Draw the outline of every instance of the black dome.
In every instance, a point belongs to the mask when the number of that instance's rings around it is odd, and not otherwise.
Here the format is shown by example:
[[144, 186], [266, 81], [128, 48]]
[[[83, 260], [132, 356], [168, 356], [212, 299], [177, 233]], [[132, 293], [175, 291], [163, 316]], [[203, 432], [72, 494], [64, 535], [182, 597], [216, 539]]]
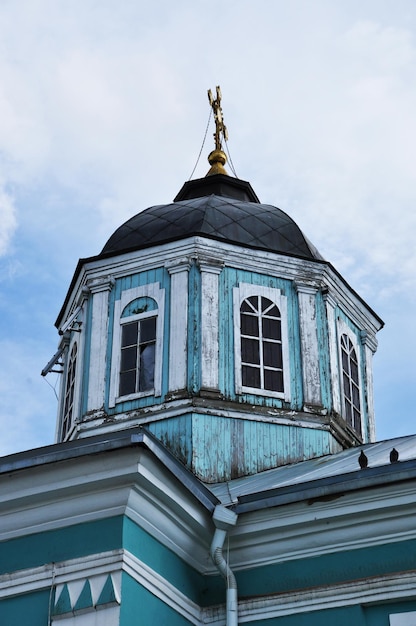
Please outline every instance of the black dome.
[[[186, 183], [173, 203], [151, 207], [138, 214], [120, 226], [108, 240], [101, 253], [105, 255], [116, 254], [165, 243], [198, 235], [251, 248], [264, 249], [303, 258], [323, 260], [316, 248], [310, 243], [296, 224], [287, 214], [274, 206], [261, 204], [248, 183], [226, 176], [219, 175]], [[217, 193], [195, 197], [211, 190]]]

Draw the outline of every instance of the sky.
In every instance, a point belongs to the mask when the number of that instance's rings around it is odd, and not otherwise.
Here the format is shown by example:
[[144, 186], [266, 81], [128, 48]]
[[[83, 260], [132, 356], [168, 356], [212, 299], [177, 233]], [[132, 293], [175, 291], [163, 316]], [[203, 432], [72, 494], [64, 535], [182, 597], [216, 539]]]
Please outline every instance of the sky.
[[[223, 114], [229, 135], [228, 147], [238, 178], [249, 181], [262, 202], [280, 207], [293, 218], [326, 259], [330, 261], [385, 322], [374, 361], [374, 389], [378, 440], [416, 433], [413, 397], [416, 386], [415, 288], [416, 284], [416, 3], [412, 0], [175, 0], [70, 0], [2, 0], [0, 7], [0, 456], [54, 442], [59, 374], [39, 375], [57, 348], [59, 339], [54, 324], [79, 258], [98, 254], [113, 231], [123, 222], [148, 206], [170, 202], [193, 171], [204, 139], [210, 110], [206, 90], [221, 85]], [[209, 168], [206, 158], [213, 145], [211, 125], [193, 178], [203, 177]]]

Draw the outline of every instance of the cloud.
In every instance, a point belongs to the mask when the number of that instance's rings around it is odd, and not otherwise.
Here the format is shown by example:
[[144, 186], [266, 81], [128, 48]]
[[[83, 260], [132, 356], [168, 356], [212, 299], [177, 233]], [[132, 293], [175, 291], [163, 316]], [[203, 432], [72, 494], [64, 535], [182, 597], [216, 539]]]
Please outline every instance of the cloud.
[[13, 340], [0, 340], [0, 353], [2, 357], [0, 361], [0, 425], [1, 429], [0, 446], [0, 455], [5, 455], [18, 450], [22, 450], [52, 443], [54, 435], [55, 423], [55, 416], [57, 404], [53, 391], [46, 384], [40, 385], [38, 382], [40, 369], [44, 364], [41, 357], [45, 354], [45, 347], [41, 343], [28, 340], [25, 345]]
[[13, 199], [5, 190], [0, 187], [0, 256], [4, 255], [8, 252], [13, 235], [17, 227], [17, 223], [16, 210]]

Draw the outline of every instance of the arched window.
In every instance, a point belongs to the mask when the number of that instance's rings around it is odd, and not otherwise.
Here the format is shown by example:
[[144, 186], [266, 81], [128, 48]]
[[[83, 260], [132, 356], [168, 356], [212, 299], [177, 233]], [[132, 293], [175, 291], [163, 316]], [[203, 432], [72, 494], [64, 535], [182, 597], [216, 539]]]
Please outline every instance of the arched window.
[[129, 304], [123, 312], [121, 322], [121, 348], [119, 382], [119, 396], [123, 396], [152, 391], [154, 387], [156, 335], [157, 310], [157, 303], [150, 298], [145, 297], [137, 299]]
[[275, 397], [290, 401], [290, 387], [287, 320], [287, 300], [278, 289], [242, 283], [234, 289], [234, 312], [235, 330], [234, 334], [235, 348], [235, 368], [236, 392]]
[[341, 356], [342, 368], [343, 392], [345, 415], [346, 422], [361, 436], [362, 432], [361, 423], [360, 379], [359, 374], [359, 365], [356, 351], [350, 337], [346, 334], [341, 334]]
[[63, 441], [69, 432], [71, 426], [74, 406], [75, 384], [77, 353], [77, 345], [75, 342], [71, 351], [68, 365], [66, 382], [62, 423], [62, 439]]
[[260, 296], [251, 296], [243, 301], [240, 308], [240, 328], [242, 380], [243, 387], [262, 389], [277, 392], [284, 392], [281, 329], [281, 315], [277, 306], [267, 298]]
[[151, 395], [161, 396], [162, 371], [163, 326], [164, 322], [164, 289], [160, 288], [159, 283], [153, 283], [122, 291], [120, 299], [115, 301], [114, 308], [113, 337], [109, 398], [109, 406], [114, 407], [121, 402], [128, 401]]

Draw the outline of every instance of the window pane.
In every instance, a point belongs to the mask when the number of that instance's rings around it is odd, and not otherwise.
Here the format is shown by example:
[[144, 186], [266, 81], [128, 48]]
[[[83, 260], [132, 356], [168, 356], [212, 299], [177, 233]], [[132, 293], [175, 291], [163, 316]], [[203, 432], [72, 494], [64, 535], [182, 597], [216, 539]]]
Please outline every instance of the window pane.
[[354, 423], [353, 425], [356, 431], [361, 435], [361, 416], [359, 411], [354, 410], [353, 413], [354, 419]]
[[129, 370], [135, 369], [137, 365], [137, 346], [130, 346], [122, 349], [121, 354], [121, 363], [120, 368], [122, 372]]
[[265, 310], [271, 308], [269, 307], [273, 307], [273, 302], [266, 298], [265, 297], [261, 297], [261, 310], [263, 314]]
[[263, 344], [263, 361], [265, 366], [270, 366], [281, 369], [283, 367], [282, 358], [282, 347], [280, 343], [272, 343], [264, 341]]
[[347, 400], [345, 403], [346, 416], [346, 420], [348, 424], [352, 426], [352, 412], [350, 403]]
[[138, 329], [138, 322], [132, 322], [127, 324], [122, 325], [122, 347], [133, 345], [137, 343]]
[[140, 322], [140, 344], [145, 343], [149, 341], [153, 341], [156, 336], [156, 317], [145, 319]]
[[342, 363], [343, 371], [347, 373], [349, 373], [349, 359], [347, 354], [343, 349], [342, 351]]
[[241, 351], [242, 361], [246, 363], [260, 364], [259, 341], [254, 339], [250, 339], [242, 338], [241, 341]]
[[242, 368], [242, 382], [243, 386], [256, 388], [260, 388], [261, 384], [260, 383], [260, 369], [243, 365]]
[[262, 325], [263, 337], [272, 339], [281, 340], [281, 325], [280, 320], [265, 318], [262, 319]]
[[247, 300], [254, 308], [257, 312], [259, 309], [258, 300], [258, 296], [252, 296], [247, 299]]
[[131, 371], [123, 372], [120, 373], [120, 384], [119, 395], [122, 396], [134, 393], [136, 392], [136, 370]]
[[264, 385], [265, 389], [273, 391], [283, 392], [283, 371], [277, 371], [269, 370], [265, 369], [264, 374]]
[[248, 300], [244, 300], [242, 304], [241, 303], [240, 311], [243, 312], [256, 313], [257, 311], [257, 305], [253, 306]]
[[360, 406], [359, 389], [356, 385], [352, 384], [352, 396], [353, 404], [355, 407], [359, 409]]
[[256, 316], [241, 314], [241, 335], [247, 335], [257, 337], [259, 336], [258, 318]]
[[151, 343], [146, 345], [141, 348], [140, 353], [140, 366], [139, 387], [139, 391], [146, 391], [152, 389], [154, 386], [154, 376], [155, 354], [155, 344]]
[[350, 382], [349, 376], [344, 373], [343, 378], [343, 384], [344, 392], [344, 396], [349, 400], [351, 399]]
[[356, 383], [358, 383], [358, 367], [357, 363], [353, 360], [350, 361], [351, 369], [351, 376], [352, 380]]

